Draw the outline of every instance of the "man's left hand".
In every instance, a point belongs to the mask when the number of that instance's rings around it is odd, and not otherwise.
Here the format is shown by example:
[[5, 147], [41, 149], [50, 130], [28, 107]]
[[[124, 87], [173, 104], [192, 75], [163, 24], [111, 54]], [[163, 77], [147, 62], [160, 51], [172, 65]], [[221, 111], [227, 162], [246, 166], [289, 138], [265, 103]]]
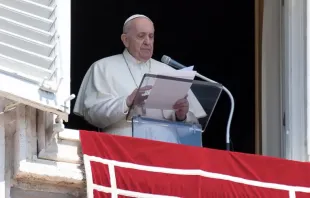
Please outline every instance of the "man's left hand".
[[186, 118], [186, 116], [189, 110], [189, 103], [187, 99], [187, 95], [185, 98], [179, 100], [174, 104], [173, 108], [175, 109], [175, 113], [177, 120], [182, 121], [184, 121]]

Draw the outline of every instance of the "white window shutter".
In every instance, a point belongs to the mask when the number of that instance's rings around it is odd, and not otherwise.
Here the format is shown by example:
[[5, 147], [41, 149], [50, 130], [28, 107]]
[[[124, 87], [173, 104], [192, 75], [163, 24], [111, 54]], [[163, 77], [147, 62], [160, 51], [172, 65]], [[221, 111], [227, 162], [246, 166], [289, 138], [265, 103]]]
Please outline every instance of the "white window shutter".
[[66, 101], [70, 96], [70, 75], [71, 15], [71, 0], [0, 0], [0, 96], [8, 98], [17, 102], [32, 106], [39, 109], [57, 114], [63, 119], [67, 121], [70, 110], [70, 101]]

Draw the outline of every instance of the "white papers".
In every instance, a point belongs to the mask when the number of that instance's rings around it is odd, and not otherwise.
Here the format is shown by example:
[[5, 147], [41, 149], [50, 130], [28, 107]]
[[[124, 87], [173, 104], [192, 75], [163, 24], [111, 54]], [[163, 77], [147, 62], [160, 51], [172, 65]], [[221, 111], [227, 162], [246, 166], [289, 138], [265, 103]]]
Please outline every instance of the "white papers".
[[191, 67], [186, 67], [182, 69], [178, 70], [181, 71], [179, 70], [186, 71], [193, 71], [194, 66], [189, 66]]
[[150, 94], [145, 102], [145, 107], [147, 108], [154, 109], [158, 109], [173, 110], [173, 105], [179, 100], [185, 97], [190, 89], [193, 80], [196, 74], [196, 71], [180, 70], [173, 70], [175, 71], [167, 72], [165, 73], [160, 75], [166, 76], [185, 79], [187, 80], [183, 80], [165, 79], [160, 78], [156, 79], [152, 89], [151, 90]]

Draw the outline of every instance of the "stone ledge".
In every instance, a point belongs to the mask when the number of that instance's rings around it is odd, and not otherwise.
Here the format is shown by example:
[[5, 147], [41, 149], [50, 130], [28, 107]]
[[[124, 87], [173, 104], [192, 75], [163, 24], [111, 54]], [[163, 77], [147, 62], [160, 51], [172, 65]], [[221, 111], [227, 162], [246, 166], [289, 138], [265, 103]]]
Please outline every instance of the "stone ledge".
[[58, 189], [56, 192], [50, 192], [50, 189], [46, 190], [30, 189], [25, 189], [17, 187], [12, 187], [11, 190], [10, 195], [11, 193], [11, 198], [52, 198], [83, 198], [88, 197], [80, 193], [69, 193], [65, 191], [60, 193]]
[[43, 159], [61, 162], [80, 164], [82, 164], [83, 160], [82, 159], [82, 153], [80, 143], [79, 134], [79, 130], [65, 129], [65, 130], [59, 133], [56, 138], [55, 138], [49, 143], [50, 144], [45, 146], [45, 149], [42, 149], [38, 155], [38, 159]]
[[55, 162], [47, 160], [34, 159], [33, 161], [29, 162], [25, 160], [20, 162], [18, 170], [15, 170], [14, 178], [18, 181], [25, 181], [35, 183], [47, 183], [62, 186], [82, 188], [86, 187], [85, 186], [85, 173], [83, 165], [66, 163], [62, 162]]
[[82, 164], [83, 160], [82, 159], [82, 154], [80, 144], [80, 142], [76, 142], [68, 140], [53, 140], [47, 147], [46, 145], [46, 149], [41, 150], [38, 156], [39, 159], [43, 159], [55, 161], [60, 162], [71, 163], [78, 164]]
[[59, 133], [59, 139], [66, 140], [76, 141], [80, 142], [80, 140], [79, 131], [77, 130], [72, 129], [68, 129], [66, 128], [65, 130]]

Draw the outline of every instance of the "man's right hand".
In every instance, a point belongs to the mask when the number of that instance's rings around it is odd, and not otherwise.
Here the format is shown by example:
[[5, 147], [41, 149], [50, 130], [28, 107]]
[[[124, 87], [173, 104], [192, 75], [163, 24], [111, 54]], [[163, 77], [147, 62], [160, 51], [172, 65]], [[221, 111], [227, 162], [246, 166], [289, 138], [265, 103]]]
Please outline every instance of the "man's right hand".
[[151, 87], [153, 86], [145, 86], [138, 89], [138, 88], [136, 89], [127, 97], [126, 102], [127, 107], [130, 107], [133, 103], [135, 99], [135, 104], [139, 104], [143, 102], [143, 101], [147, 99], [148, 95], [144, 95], [145, 92], [153, 88]]

